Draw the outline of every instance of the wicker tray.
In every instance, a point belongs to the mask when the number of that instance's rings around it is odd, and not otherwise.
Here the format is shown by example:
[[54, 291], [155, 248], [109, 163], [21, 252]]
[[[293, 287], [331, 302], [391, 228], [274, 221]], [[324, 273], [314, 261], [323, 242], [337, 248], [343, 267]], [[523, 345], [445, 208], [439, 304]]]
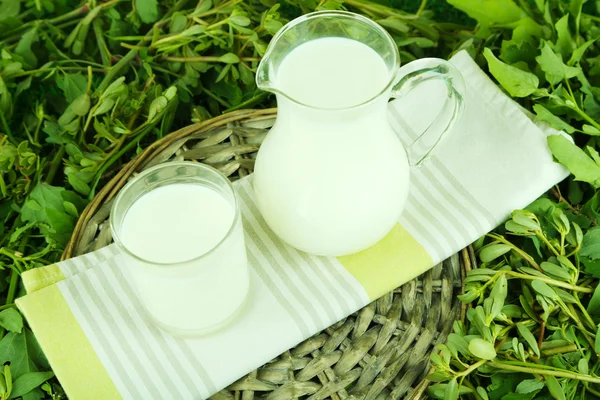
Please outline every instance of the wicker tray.
[[[429, 355], [436, 344], [444, 342], [456, 319], [464, 320], [464, 310], [455, 296], [461, 292], [465, 275], [476, 260], [471, 249], [465, 249], [424, 274], [389, 293], [352, 315], [305, 341], [213, 396], [212, 399], [249, 399], [283, 400], [300, 398], [313, 400], [326, 399], [423, 399], [428, 382], [425, 378], [429, 370]], [[81, 215], [71, 239], [63, 255], [63, 260], [106, 246], [112, 241], [108, 221], [112, 200], [128, 179], [144, 169], [159, 163], [175, 160], [194, 160], [212, 165], [234, 180], [251, 173], [259, 146], [275, 119], [276, 109], [238, 111], [183, 128], [154, 143], [123, 167], [95, 197]]]

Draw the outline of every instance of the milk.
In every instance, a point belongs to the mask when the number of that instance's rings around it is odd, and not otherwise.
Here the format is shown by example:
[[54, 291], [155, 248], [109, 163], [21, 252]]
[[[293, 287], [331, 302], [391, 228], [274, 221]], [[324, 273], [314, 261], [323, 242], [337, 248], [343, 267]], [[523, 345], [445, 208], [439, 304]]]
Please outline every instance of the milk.
[[156, 188], [143, 195], [130, 206], [123, 220], [121, 235], [122, 244], [136, 257], [130, 256], [126, 264], [141, 300], [151, 317], [164, 328], [179, 334], [193, 333], [219, 324], [232, 315], [240, 306], [248, 290], [248, 276], [241, 221], [236, 216], [236, 207], [218, 192], [206, 186], [190, 183], [175, 183]]
[[331, 37], [313, 40], [300, 45], [284, 57], [274, 74], [274, 82], [279, 110], [276, 122], [261, 147], [256, 161], [254, 183], [257, 204], [266, 221], [276, 234], [294, 247], [313, 254], [337, 256], [358, 252], [374, 244], [386, 235], [397, 222], [407, 198], [409, 184], [409, 169], [405, 151], [387, 119], [387, 108], [394, 71], [390, 71], [379, 54], [366, 45], [350, 39]]
[[379, 54], [370, 47], [355, 40], [338, 37], [328, 37], [314, 40], [300, 45], [289, 53], [282, 62], [276, 74], [276, 85], [280, 91], [296, 101], [316, 108], [339, 109], [358, 105], [376, 96], [386, 87], [390, 80], [390, 73], [386, 64]]

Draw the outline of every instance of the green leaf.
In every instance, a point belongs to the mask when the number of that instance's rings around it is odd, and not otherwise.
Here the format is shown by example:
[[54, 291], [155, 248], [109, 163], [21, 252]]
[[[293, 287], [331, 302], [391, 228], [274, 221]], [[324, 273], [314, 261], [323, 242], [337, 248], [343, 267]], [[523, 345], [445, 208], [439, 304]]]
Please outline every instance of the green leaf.
[[501, 243], [492, 243], [482, 248], [479, 255], [482, 262], [488, 263], [503, 255], [507, 253], [511, 250], [511, 246]]
[[195, 14], [197, 14], [205, 12], [211, 9], [213, 6], [212, 0], [205, 0], [198, 2], [198, 3], [195, 10], [194, 11]]
[[[67, 174], [67, 179], [70, 185], [79, 193], [85, 196], [89, 195], [91, 189], [89, 185], [85, 181], [80, 178], [74, 173], [69, 173], [71, 174]], [[64, 206], [63, 202], [63, 207], [68, 215], [72, 215], [72, 209], [69, 213]]]
[[562, 57], [554, 52], [550, 46], [549, 42], [544, 41], [540, 56], [536, 57], [536, 59], [541, 68], [546, 74], [546, 78], [551, 84], [555, 85], [565, 79], [570, 79], [576, 76], [581, 72], [581, 68], [577, 67], [568, 66], [563, 63]]
[[566, 269], [560, 266], [553, 263], [547, 262], [542, 262], [540, 265], [543, 271], [550, 275], [553, 278], [565, 281], [569, 281], [571, 278], [570, 272]]
[[585, 375], [588, 375], [589, 373], [589, 367], [588, 360], [585, 358], [583, 358], [579, 360], [578, 364], [578, 368], [579, 372]]
[[489, 397], [487, 392], [483, 387], [479, 386], [476, 389], [477, 394], [484, 400], [489, 400]]
[[55, 187], [44, 183], [40, 183], [34, 188], [23, 205], [21, 212], [21, 218], [27, 222], [35, 222], [41, 225], [40, 231], [46, 238], [49, 243], [55, 242], [64, 245], [69, 239], [75, 225], [76, 219], [70, 215], [64, 207], [65, 200], [75, 204], [82, 203], [81, 198], [77, 203], [66, 198], [69, 196], [78, 198], [75, 194], [60, 187]]
[[22, 36], [17, 45], [15, 49], [15, 53], [21, 56], [29, 66], [33, 68], [33, 67], [37, 66], [38, 62], [37, 58], [31, 48], [34, 43], [38, 41], [37, 29], [35, 28], [29, 30]]
[[496, 352], [493, 344], [483, 339], [479, 338], [473, 338], [469, 343], [468, 349], [475, 357], [486, 360], [493, 360], [496, 356]]
[[468, 343], [463, 337], [456, 333], [449, 333], [447, 340], [448, 346], [457, 350], [461, 354], [466, 357], [472, 356], [468, 349]]
[[16, 17], [20, 14], [20, 0], [4, 0], [0, 2], [0, 22], [4, 19]]
[[34, 389], [39, 386], [46, 381], [54, 376], [54, 374], [51, 370], [47, 372], [31, 372], [25, 373], [19, 376], [13, 383], [13, 389], [10, 395], [9, 399], [14, 399], [22, 396], [30, 392]]
[[502, 307], [502, 313], [508, 317], [509, 318], [522, 318], [523, 314], [523, 312], [522, 308], [515, 304], [506, 304], [506, 305]]
[[597, 285], [591, 298], [588, 304], [587, 311], [589, 314], [598, 317], [600, 316], [600, 285]]
[[600, 227], [597, 226], [592, 228], [587, 231], [583, 238], [582, 247], [580, 251], [580, 256], [586, 257], [595, 260], [600, 259]]
[[585, 123], [582, 127], [583, 132], [589, 135], [594, 136], [600, 136], [600, 129], [599, 131], [596, 127], [586, 124]]
[[76, 115], [80, 116], [84, 116], [89, 112], [90, 106], [90, 97], [85, 93], [84, 93], [75, 100], [71, 105], [72, 110], [75, 114]]
[[528, 393], [536, 391], [543, 389], [545, 385], [544, 381], [543, 381], [536, 379], [529, 379], [523, 381], [517, 385], [516, 389], [516, 393]]
[[535, 104], [533, 108], [537, 116], [537, 119], [545, 122], [555, 129], [564, 131], [570, 134], [575, 133], [576, 129], [564, 121], [559, 117], [553, 114], [540, 104]]
[[95, 107], [92, 113], [92, 116], [96, 116], [101, 115], [111, 110], [114, 106], [116, 102], [111, 98], [107, 98], [109, 99], [102, 99], [96, 109]]
[[545, 377], [548, 389], [553, 398], [557, 400], [566, 400], [566, 398], [563, 389], [557, 379], [553, 376], [547, 375]]
[[444, 400], [454, 400], [458, 399], [459, 393], [458, 384], [456, 378], [450, 380], [447, 385], [444, 392]]
[[427, 379], [432, 382], [443, 382], [447, 381], [450, 377], [447, 373], [438, 370], [428, 375], [427, 374]]
[[575, 180], [588, 182], [596, 188], [600, 187], [600, 167], [580, 148], [562, 135], [551, 135], [546, 139], [554, 157], [562, 164], [566, 166], [575, 177]]
[[194, 25], [190, 27], [181, 32], [181, 35], [185, 37], [189, 37], [198, 35], [206, 30], [206, 27], [202, 25]]
[[551, 215], [553, 225], [558, 232], [564, 235], [568, 234], [570, 230], [570, 223], [568, 219], [564, 213], [560, 208], [557, 207], [552, 210]]
[[596, 334], [594, 345], [594, 349], [596, 353], [600, 353], [600, 325], [599, 327]]
[[558, 295], [553, 288], [548, 285], [544, 282], [538, 279], [534, 279], [531, 283], [532, 288], [539, 294], [544, 296], [551, 300], [556, 300], [558, 299]]
[[185, 15], [180, 12], [175, 12], [171, 18], [170, 27], [170, 33], [174, 34], [177, 33], [184, 31], [188, 21], [188, 19]]
[[23, 321], [22, 317], [18, 311], [13, 308], [8, 308], [0, 312], [0, 327], [1, 327], [11, 332], [21, 333], [23, 326]]
[[63, 78], [59, 79], [59, 75], [57, 75], [57, 84], [63, 91], [65, 95], [66, 99], [69, 104], [82, 95], [86, 92], [87, 84], [87, 79], [84, 75], [80, 74], [72, 74], [64, 73]]
[[461, 302], [465, 303], [469, 303], [473, 301], [479, 297], [479, 292], [475, 290], [471, 290], [463, 294], [457, 296], [457, 297]]
[[473, 327], [486, 339], [490, 341], [492, 340], [492, 335], [490, 329], [486, 324], [485, 314], [482, 306], [477, 306], [476, 308], [472, 308], [467, 311], [467, 316]]
[[537, 342], [535, 338], [527, 326], [520, 322], [516, 324], [519, 333], [538, 357], [540, 356], [540, 351]]
[[230, 16], [229, 20], [231, 23], [244, 27], [249, 26], [251, 22], [250, 18], [247, 17], [242, 15], [241, 15]]
[[527, 227], [523, 225], [517, 223], [513, 220], [508, 220], [505, 224], [505, 229], [513, 233], [523, 235], [533, 235], [534, 233]]
[[527, 210], [516, 210], [511, 213], [511, 217], [515, 222], [528, 228], [533, 231], [541, 230], [539, 223], [535, 220], [535, 214]]
[[447, 0], [449, 4], [464, 12], [482, 25], [486, 26], [492, 24], [505, 24], [517, 21], [521, 18], [521, 9], [511, 0]]
[[592, 147], [590, 146], [586, 146], [585, 149], [587, 152], [592, 158], [595, 163], [600, 166], [600, 153]]
[[238, 56], [232, 53], [228, 53], [224, 55], [220, 57], [219, 57], [218, 61], [229, 64], [239, 63], [240, 60], [239, 60]]
[[507, 296], [507, 279], [505, 275], [501, 274], [497, 279], [492, 288], [490, 295], [492, 302], [490, 313], [486, 318], [486, 322], [489, 324], [499, 315], [502, 310], [505, 301]]
[[10, 332], [4, 336], [0, 342], [0, 364], [4, 364], [5, 362], [9, 362], [13, 377], [17, 378], [23, 374], [29, 372], [35, 372], [41, 370], [49, 370], [50, 367], [34, 336], [28, 328], [23, 328], [21, 333]]
[[158, 20], [158, 9], [157, 0], [135, 0], [135, 6], [137, 13], [142, 21], [145, 23], [153, 23]]
[[590, 45], [594, 43], [597, 39], [593, 39], [586, 42], [582, 45], [573, 51], [573, 53], [567, 64], [570, 66], [572, 66], [578, 63], [579, 63], [585, 52], [589, 47]]
[[496, 58], [490, 49], [485, 48], [484, 55], [488, 63], [488, 67], [491, 73], [502, 86], [512, 97], [526, 97], [538, 90], [539, 80], [536, 75], [506, 64]]
[[124, 86], [125, 77], [120, 77], [114, 81], [106, 88], [102, 94], [101, 98], [105, 98], [117, 93], [117, 92], [121, 90]]
[[573, 50], [573, 44], [569, 30], [569, 14], [565, 14], [556, 22], [555, 26], [557, 33], [558, 39], [557, 37], [556, 47], [564, 60], [571, 55]]
[[391, 30], [404, 33], [408, 33], [410, 30], [410, 26], [406, 23], [401, 20], [390, 17], [384, 19], [380, 19], [375, 22], [381, 25], [388, 30]]

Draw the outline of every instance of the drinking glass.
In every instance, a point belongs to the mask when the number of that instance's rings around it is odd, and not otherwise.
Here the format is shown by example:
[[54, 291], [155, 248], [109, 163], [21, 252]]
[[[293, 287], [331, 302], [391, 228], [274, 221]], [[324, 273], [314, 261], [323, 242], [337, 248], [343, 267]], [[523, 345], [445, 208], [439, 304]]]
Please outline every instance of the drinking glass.
[[[241, 309], [249, 289], [249, 274], [238, 198], [229, 180], [213, 167], [193, 162], [169, 162], [149, 168], [132, 179], [118, 194], [112, 207], [110, 221], [112, 235], [122, 254], [122, 265], [147, 313], [156, 324], [164, 330], [179, 336], [203, 334], [220, 328], [233, 319]], [[220, 229], [228, 233], [212, 248], [194, 255], [191, 259], [173, 262], [157, 262], [149, 259], [143, 254], [135, 254], [131, 244], [123, 240], [123, 229], [127, 214], [133, 204], [143, 196], [157, 189], [174, 184], [189, 184], [200, 185], [220, 195], [229, 203], [234, 214], [231, 225]], [[138, 232], [141, 237], [149, 232]], [[160, 213], [161, 209], [153, 211]], [[154, 217], [149, 213], [148, 218]]]

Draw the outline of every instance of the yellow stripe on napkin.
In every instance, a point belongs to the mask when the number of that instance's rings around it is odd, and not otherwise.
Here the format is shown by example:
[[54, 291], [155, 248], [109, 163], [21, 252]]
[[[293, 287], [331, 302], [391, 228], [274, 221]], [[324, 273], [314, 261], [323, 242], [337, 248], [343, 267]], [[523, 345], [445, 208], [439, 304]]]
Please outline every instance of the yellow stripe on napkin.
[[31, 293], [52, 285], [65, 279], [64, 275], [57, 264], [54, 264], [39, 268], [35, 268], [27, 271], [22, 274], [22, 280], [27, 293]]
[[38, 341], [69, 398], [74, 399], [91, 399], [90, 386], [94, 389], [93, 396], [94, 400], [118, 400], [122, 398], [99, 359], [79, 324], [72, 313], [57, 285], [51, 285], [47, 287], [29, 294], [16, 300], [17, 306], [25, 316], [35, 334]]
[[372, 301], [390, 291], [390, 283], [405, 283], [431, 268], [433, 261], [425, 250], [404, 227], [398, 224], [383, 239], [373, 246], [358, 253], [346, 256], [338, 257], [339, 261], [346, 269], [365, 289]]

